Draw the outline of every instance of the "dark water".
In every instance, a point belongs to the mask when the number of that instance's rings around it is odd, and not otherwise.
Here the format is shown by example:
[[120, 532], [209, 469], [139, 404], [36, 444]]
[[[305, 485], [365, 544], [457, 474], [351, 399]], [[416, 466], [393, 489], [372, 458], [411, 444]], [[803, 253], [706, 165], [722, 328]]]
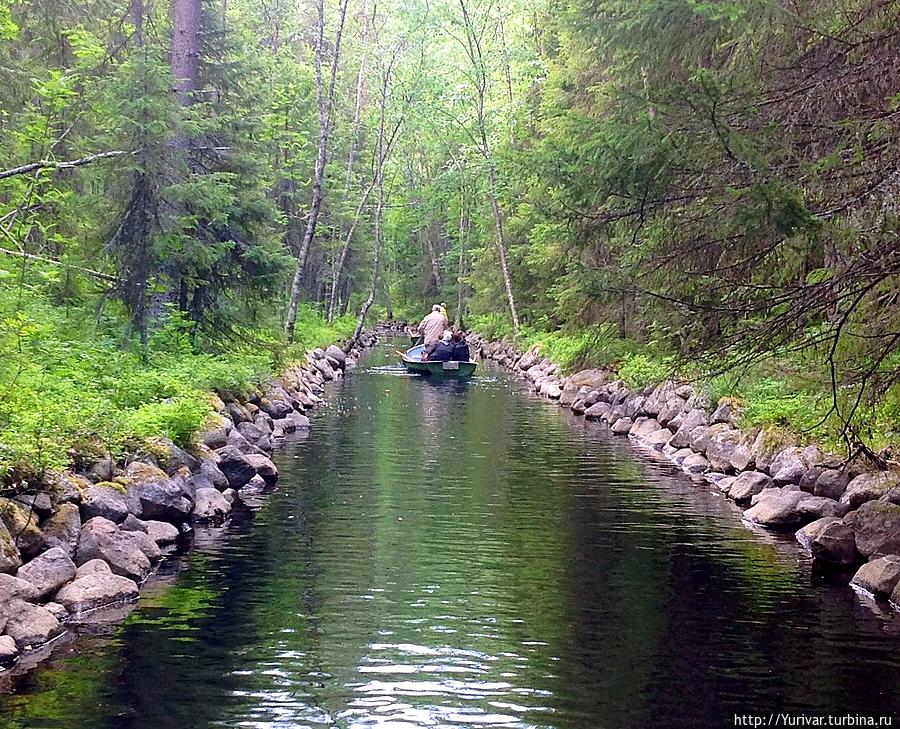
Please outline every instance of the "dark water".
[[51, 661], [22, 676], [7, 678], [8, 695], [0, 696], [0, 726], [15, 727], [627, 727], [729, 727], [737, 714], [899, 714], [900, 644], [894, 623], [845, 589], [815, 584], [793, 545], [741, 527], [733, 505], [666, 469], [636, 459], [626, 443], [523, 394], [517, 381], [489, 372], [468, 383], [434, 383], [404, 376], [381, 349], [332, 394], [331, 407], [316, 418], [312, 436], [279, 450], [280, 488], [223, 530], [200, 531], [195, 551], [170, 565], [124, 624], [58, 648]]

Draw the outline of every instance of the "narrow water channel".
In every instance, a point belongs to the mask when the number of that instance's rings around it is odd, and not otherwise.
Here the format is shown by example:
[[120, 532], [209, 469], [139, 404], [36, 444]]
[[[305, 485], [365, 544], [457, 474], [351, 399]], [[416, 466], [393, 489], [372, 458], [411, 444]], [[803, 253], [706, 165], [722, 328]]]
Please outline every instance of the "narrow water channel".
[[470, 382], [433, 382], [404, 375], [386, 347], [373, 352], [345, 382], [332, 388], [329, 409], [316, 417], [312, 434], [279, 450], [280, 488], [222, 530], [200, 531], [195, 551], [166, 568], [172, 577], [148, 592], [124, 624], [59, 649], [49, 663], [8, 681], [0, 702], [1, 727], [393, 727], [553, 727], [562, 728], [731, 727], [736, 714], [787, 713], [893, 715], [900, 714], [900, 641], [894, 621], [873, 611], [845, 589], [815, 584], [793, 545], [744, 529], [732, 504], [666, 469], [637, 459], [626, 442], [525, 394], [519, 382], [502, 373], [484, 372]]

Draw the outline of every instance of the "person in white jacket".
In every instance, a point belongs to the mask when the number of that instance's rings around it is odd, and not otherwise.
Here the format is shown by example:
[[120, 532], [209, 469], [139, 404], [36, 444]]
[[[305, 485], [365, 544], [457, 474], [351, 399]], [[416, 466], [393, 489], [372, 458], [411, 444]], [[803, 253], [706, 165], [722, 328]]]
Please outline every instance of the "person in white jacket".
[[431, 313], [426, 316], [418, 326], [417, 331], [424, 336], [424, 344], [427, 346], [436, 342], [440, 339], [443, 333], [448, 327], [448, 319], [441, 311], [441, 307], [436, 304], [432, 308]]

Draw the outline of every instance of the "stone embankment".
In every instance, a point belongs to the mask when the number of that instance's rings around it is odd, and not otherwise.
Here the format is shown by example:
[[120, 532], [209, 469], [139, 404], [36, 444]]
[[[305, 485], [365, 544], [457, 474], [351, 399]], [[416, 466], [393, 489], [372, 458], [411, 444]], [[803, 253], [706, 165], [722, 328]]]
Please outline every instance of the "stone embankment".
[[534, 391], [587, 419], [605, 423], [614, 434], [625, 435], [651, 453], [676, 465], [694, 480], [710, 484], [743, 508], [744, 521], [767, 529], [794, 532], [799, 543], [811, 553], [815, 566], [850, 576], [852, 585], [900, 609], [900, 472], [865, 472], [858, 463], [848, 463], [813, 446], [802, 447], [776, 438], [764, 430], [749, 432], [738, 427], [739, 415], [730, 404], [710, 403], [704, 393], [687, 384], [668, 382], [633, 392], [610, 371], [591, 369], [564, 377], [555, 363], [543, 358], [535, 348], [523, 354], [505, 342], [489, 342], [476, 335], [469, 338], [470, 344], [485, 357], [527, 379]]
[[60, 636], [89, 614], [136, 600], [140, 587], [166, 553], [189, 538], [192, 523], [223, 523], [242, 498], [270, 489], [278, 479], [278, 470], [268, 456], [278, 443], [295, 432], [310, 429], [308, 412], [323, 402], [324, 385], [354, 365], [359, 354], [377, 341], [377, 332], [366, 333], [348, 353], [336, 345], [310, 351], [306, 363], [278, 377], [265, 393], [210, 395], [216, 411], [191, 453], [163, 438], [155, 439], [146, 451], [118, 461], [106, 456], [78, 470], [50, 475], [40, 489], [0, 499], [0, 665], [7, 665]]

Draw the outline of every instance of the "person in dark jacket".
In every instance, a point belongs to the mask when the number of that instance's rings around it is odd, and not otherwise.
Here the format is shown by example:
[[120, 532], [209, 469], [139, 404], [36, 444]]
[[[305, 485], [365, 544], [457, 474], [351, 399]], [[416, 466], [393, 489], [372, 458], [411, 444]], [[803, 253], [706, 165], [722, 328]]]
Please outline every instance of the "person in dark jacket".
[[426, 349], [423, 355], [423, 361], [451, 361], [454, 351], [451, 334], [448, 330], [440, 340]]
[[470, 351], [467, 343], [460, 332], [453, 332], [451, 343], [453, 348], [452, 361], [469, 362], [470, 360]]

